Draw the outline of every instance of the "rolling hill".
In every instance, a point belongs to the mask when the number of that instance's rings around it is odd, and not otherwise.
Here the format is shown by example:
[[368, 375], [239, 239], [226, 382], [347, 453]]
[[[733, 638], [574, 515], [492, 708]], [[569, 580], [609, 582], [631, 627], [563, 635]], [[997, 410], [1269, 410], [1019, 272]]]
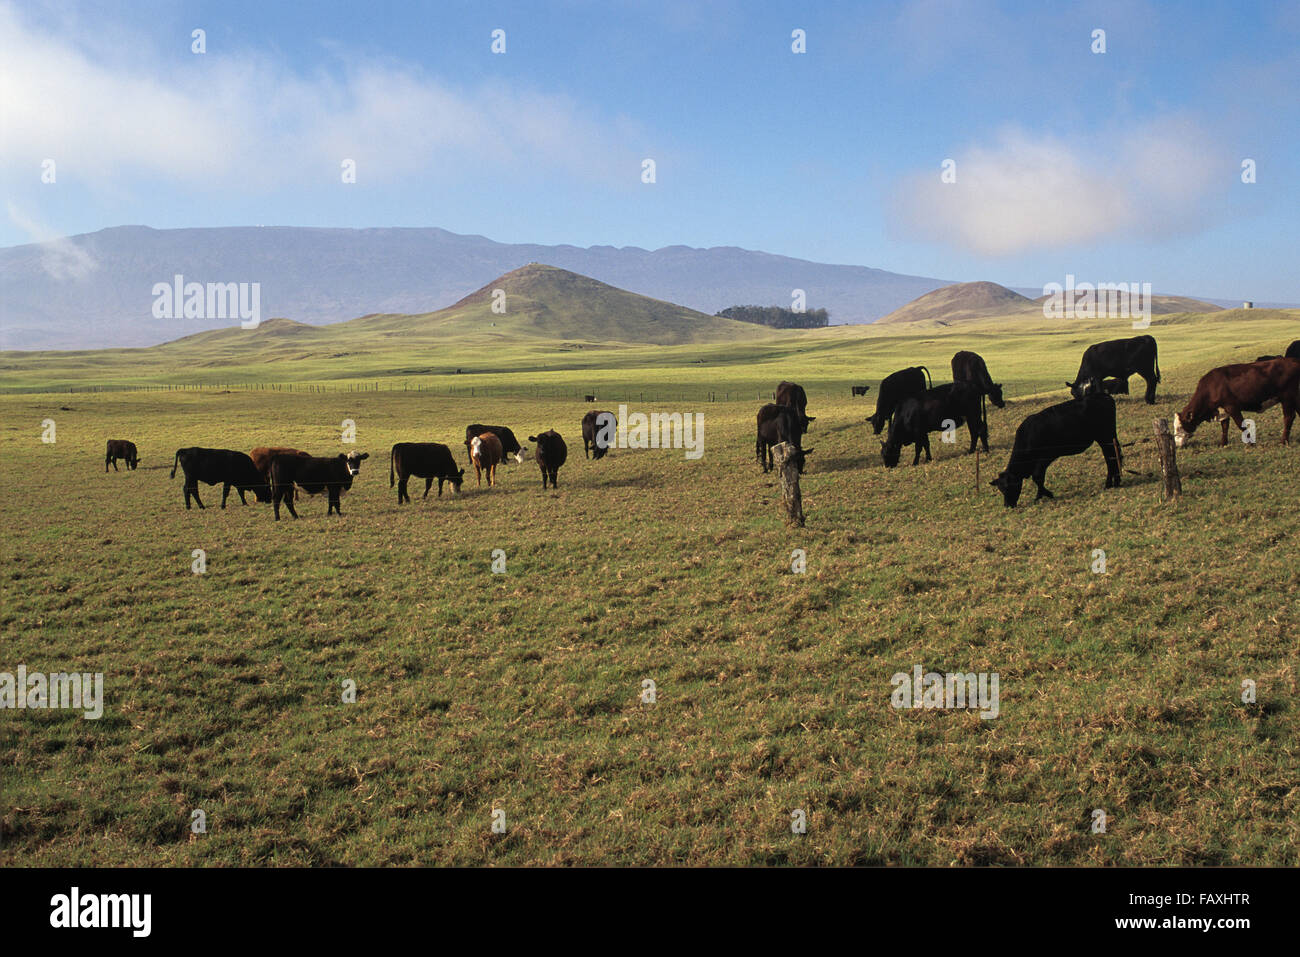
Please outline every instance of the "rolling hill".
[[1035, 301], [996, 283], [983, 281], [949, 285], [925, 294], [877, 321], [885, 324], [930, 321], [946, 322], [1022, 313], [1041, 315], [1041, 308]]
[[259, 282], [262, 318], [285, 317], [310, 324], [330, 324], [372, 312], [424, 314], [459, 301], [494, 278], [531, 262], [545, 262], [651, 298], [678, 303], [707, 314], [737, 304], [789, 305], [793, 289], [805, 289], [809, 308], [827, 307], [833, 323], [869, 322], [946, 281], [860, 266], [825, 264], [732, 247], [694, 248], [677, 244], [652, 251], [636, 247], [509, 244], [434, 228], [347, 229], [267, 226], [176, 229], [122, 226], [47, 243], [0, 248], [0, 349], [77, 349], [151, 345], [210, 328], [203, 320], [153, 318], [151, 288], [180, 274], [189, 282]]

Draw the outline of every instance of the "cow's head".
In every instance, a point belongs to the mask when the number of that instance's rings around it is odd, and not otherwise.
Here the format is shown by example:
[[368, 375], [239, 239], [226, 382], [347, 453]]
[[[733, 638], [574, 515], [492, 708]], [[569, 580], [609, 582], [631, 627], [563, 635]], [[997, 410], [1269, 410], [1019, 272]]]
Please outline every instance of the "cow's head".
[[455, 476], [448, 477], [452, 487], [453, 494], [460, 493], [464, 479], [465, 469], [460, 468]]
[[1009, 508], [1015, 507], [1021, 494], [1023, 479], [1014, 477], [1005, 470], [989, 483], [1002, 492], [1004, 499], [1004, 505]]
[[884, 465], [888, 468], [892, 468], [897, 466], [899, 462], [901, 450], [901, 445], [897, 446], [892, 446], [887, 442], [881, 442], [881, 454]]
[[1174, 440], [1176, 448], [1183, 448], [1190, 437], [1192, 430], [1187, 428], [1184, 423], [1180, 413], [1176, 413], [1174, 417]]
[[[526, 459], [528, 448], [521, 445], [518, 451], [507, 456], [517, 464], [522, 464]], [[534, 441], [531, 438], [530, 441]]]
[[1083, 384], [1076, 382], [1066, 382], [1065, 384], [1074, 399], [1081, 399], [1085, 393]]
[[998, 408], [1004, 408], [1005, 402], [1001, 385], [996, 383], [991, 383], [988, 394], [991, 401]]
[[257, 502], [267, 503], [272, 501], [271, 487], [267, 484], [261, 484], [251, 487]]
[[815, 421], [815, 417], [804, 415], [802, 418], [802, 427], [804, 434], [808, 431], [812, 422]]
[[344, 460], [350, 476], [355, 476], [359, 474], [360, 470], [360, 462], [369, 457], [368, 453], [358, 453], [354, 451], [346, 454], [340, 454], [339, 458]]

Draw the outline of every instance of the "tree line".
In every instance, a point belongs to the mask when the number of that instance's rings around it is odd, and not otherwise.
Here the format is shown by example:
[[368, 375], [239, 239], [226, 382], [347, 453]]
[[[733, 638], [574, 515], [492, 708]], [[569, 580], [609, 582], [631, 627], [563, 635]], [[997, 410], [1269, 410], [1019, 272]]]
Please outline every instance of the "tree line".
[[825, 308], [805, 310], [801, 312], [786, 308], [775, 306], [742, 305], [729, 307], [717, 313], [717, 316], [774, 328], [795, 329], [822, 328], [829, 325], [829, 313]]

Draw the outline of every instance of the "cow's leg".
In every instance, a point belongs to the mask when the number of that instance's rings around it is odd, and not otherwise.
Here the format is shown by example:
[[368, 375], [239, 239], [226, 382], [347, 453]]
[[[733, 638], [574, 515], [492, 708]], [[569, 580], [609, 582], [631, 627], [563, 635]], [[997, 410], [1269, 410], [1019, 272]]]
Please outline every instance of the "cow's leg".
[[117, 470], [115, 459], [111, 457], [106, 457], [105, 472], [107, 473], [109, 469], [109, 463], [111, 462], [113, 466], [114, 470]]
[[201, 501], [199, 494], [198, 482], [195, 480], [191, 488], [187, 490], [199, 507], [201, 509], [205, 508], [204, 504]]
[[1282, 439], [1282, 445], [1289, 445], [1290, 433], [1296, 410], [1295, 399], [1283, 399], [1281, 403], [1284, 419], [1284, 427]]
[[240, 498], [242, 505], [247, 506], [247, 501], [245, 495], [245, 489], [242, 487], [236, 486], [236, 489]]
[[978, 416], [968, 418], [968, 426], [970, 441], [969, 448], [967, 454], [973, 454], [976, 449], [977, 443], [980, 437], [980, 428]]
[[1146, 387], [1144, 399], [1146, 404], [1151, 405], [1155, 405], [1155, 396], [1157, 384], [1153, 371], [1150, 375], [1139, 373], [1146, 383]]
[[1117, 438], [1113, 438], [1099, 442], [1107, 467], [1107, 476], [1104, 488], [1117, 488], [1121, 486], [1122, 474], [1121, 461]]
[[1045, 486], [1045, 473], [1050, 462], [1046, 460], [1039, 460], [1035, 465], [1033, 470], [1031, 476], [1037, 487], [1038, 491], [1036, 496], [1036, 500], [1046, 497], [1050, 499], [1055, 497]]
[[590, 459], [589, 444], [588, 442], [584, 437], [584, 454], [586, 458]]
[[[433, 481], [433, 477], [426, 477], [426, 486], [422, 498], [426, 499], [432, 486]], [[441, 479], [439, 479], [439, 496], [441, 493]]]
[[231, 487], [230, 483], [223, 483], [223, 488], [221, 504], [222, 509], [226, 509], [228, 495]]
[[398, 481], [397, 489], [398, 493], [399, 505], [403, 504], [407, 499], [407, 484], [410, 478], [405, 476]]
[[[445, 479], [443, 476], [439, 476], [437, 480], [438, 482], [438, 498], [441, 498], [442, 493]], [[426, 493], [427, 496], [427, 490]]]
[[558, 488], [557, 476], [558, 478], [558, 469], [550, 471], [550, 476], [551, 486], [553, 490]]

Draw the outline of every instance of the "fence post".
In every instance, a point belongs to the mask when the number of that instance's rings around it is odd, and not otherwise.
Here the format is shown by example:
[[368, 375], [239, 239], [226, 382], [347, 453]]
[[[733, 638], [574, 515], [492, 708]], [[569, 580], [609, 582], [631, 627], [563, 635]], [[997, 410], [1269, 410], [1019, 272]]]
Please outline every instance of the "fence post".
[[1181, 482], [1176, 461], [1176, 447], [1173, 436], [1170, 432], [1167, 420], [1157, 418], [1154, 422], [1154, 429], [1160, 466], [1163, 479], [1163, 491], [1162, 502], [1181, 496]]
[[787, 524], [803, 527], [805, 523], [799, 481], [799, 473], [795, 457], [796, 447], [787, 441], [772, 447], [773, 460], [779, 474], [782, 498]]

